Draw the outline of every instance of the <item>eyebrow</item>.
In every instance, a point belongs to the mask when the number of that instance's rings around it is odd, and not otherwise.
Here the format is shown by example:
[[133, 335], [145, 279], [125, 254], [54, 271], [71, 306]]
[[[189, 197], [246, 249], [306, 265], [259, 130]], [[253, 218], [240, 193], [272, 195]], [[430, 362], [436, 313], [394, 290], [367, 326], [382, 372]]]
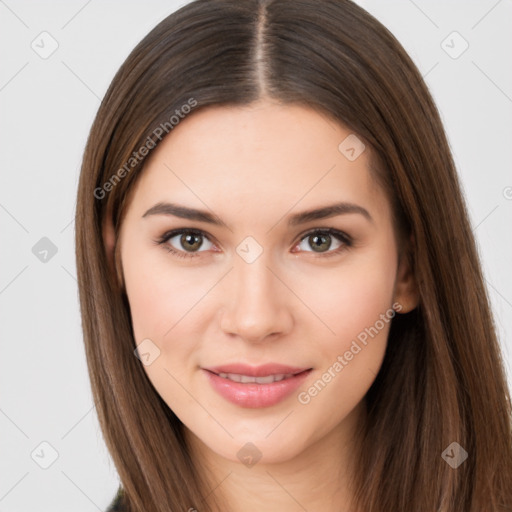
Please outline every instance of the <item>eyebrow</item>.
[[[291, 215], [288, 219], [288, 226], [295, 226], [316, 220], [324, 219], [345, 214], [359, 214], [365, 217], [368, 221], [373, 222], [373, 218], [366, 209], [356, 204], [345, 202], [340, 202], [318, 208], [312, 209]], [[143, 214], [143, 218], [154, 215], [170, 215], [189, 220], [198, 221], [220, 226], [228, 227], [220, 218], [207, 211], [187, 207], [173, 203], [165, 202], [159, 202], [152, 207]]]

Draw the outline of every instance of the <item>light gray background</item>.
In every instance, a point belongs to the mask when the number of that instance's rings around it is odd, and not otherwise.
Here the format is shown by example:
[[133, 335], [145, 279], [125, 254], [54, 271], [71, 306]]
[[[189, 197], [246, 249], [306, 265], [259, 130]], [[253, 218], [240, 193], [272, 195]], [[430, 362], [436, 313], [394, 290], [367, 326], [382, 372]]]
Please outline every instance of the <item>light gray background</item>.
[[[79, 317], [74, 249], [74, 207], [79, 168], [87, 134], [96, 111], [112, 77], [135, 44], [161, 20], [185, 2], [156, 0], [144, 1], [56, 1], [0, 0], [0, 140], [2, 145], [0, 199], [1, 250], [0, 281], [1, 348], [0, 371], [0, 512], [38, 511], [43, 512], [92, 512], [105, 509], [117, 489], [118, 477], [103, 442], [90, 393]], [[481, 255], [511, 384], [512, 364], [512, 275], [511, 270], [512, 164], [512, 75], [510, 65], [512, 6], [511, 0], [454, 1], [400, 0], [360, 0], [360, 4], [372, 13], [396, 35], [422, 71], [441, 112], [463, 184]], [[31, 250], [44, 236], [51, 240], [58, 252], [43, 263]], [[45, 60], [31, 48], [32, 41], [48, 51], [51, 41], [38, 36], [45, 30], [58, 42], [58, 49]], [[470, 47], [456, 59], [465, 41], [451, 32], [457, 31]], [[59, 455], [47, 470], [40, 467], [53, 461], [53, 450]]]

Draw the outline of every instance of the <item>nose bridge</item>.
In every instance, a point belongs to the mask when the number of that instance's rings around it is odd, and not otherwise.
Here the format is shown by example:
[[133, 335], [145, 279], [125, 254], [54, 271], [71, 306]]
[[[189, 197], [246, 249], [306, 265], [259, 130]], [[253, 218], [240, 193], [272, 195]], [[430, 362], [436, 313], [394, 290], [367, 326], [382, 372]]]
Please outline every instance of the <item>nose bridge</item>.
[[236, 281], [236, 294], [238, 304], [243, 302], [247, 305], [260, 306], [264, 304], [268, 304], [270, 300], [270, 292], [275, 286], [271, 279], [273, 276], [269, 269], [269, 258], [262, 255], [253, 262], [249, 263], [242, 259], [235, 262], [234, 269], [234, 277]]
[[289, 326], [291, 320], [290, 312], [286, 307], [283, 290], [279, 289], [282, 285], [269, 269], [271, 265], [269, 254], [264, 251], [254, 261], [247, 260], [242, 256], [236, 256], [229, 286], [228, 298], [223, 315], [221, 328], [226, 332], [239, 335], [240, 337], [249, 341], [260, 341], [270, 334], [275, 334], [285, 331]]

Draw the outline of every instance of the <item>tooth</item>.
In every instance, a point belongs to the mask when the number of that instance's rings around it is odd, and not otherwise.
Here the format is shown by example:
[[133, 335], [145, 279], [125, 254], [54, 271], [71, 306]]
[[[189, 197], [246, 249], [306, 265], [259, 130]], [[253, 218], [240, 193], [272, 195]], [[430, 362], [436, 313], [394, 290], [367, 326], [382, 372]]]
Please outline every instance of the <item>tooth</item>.
[[270, 375], [263, 377], [257, 377], [238, 374], [230, 373], [225, 373], [219, 372], [218, 375], [223, 378], [231, 380], [235, 382], [244, 383], [248, 383], [269, 384], [274, 382], [278, 382], [285, 379], [290, 378], [294, 376], [293, 374], [280, 374]]
[[242, 375], [238, 377], [240, 377], [240, 381], [238, 382], [245, 383], [252, 383], [257, 382], [256, 378], [252, 376]]
[[278, 375], [268, 375], [270, 376], [262, 377], [256, 377], [256, 383], [263, 384], [267, 384], [272, 383], [277, 380], [281, 380], [277, 378], [280, 376]]

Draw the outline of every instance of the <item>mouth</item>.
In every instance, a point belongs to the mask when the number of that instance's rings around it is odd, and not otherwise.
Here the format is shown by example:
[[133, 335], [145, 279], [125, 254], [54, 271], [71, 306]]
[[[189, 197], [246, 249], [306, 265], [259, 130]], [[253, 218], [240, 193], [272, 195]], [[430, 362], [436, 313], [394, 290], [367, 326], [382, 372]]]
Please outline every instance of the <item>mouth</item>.
[[242, 407], [251, 408], [269, 407], [278, 403], [288, 396], [302, 384], [307, 376], [311, 373], [312, 368], [287, 366], [274, 364], [270, 364], [254, 367], [239, 364], [208, 368], [202, 368], [209, 382], [215, 391], [228, 401]]

